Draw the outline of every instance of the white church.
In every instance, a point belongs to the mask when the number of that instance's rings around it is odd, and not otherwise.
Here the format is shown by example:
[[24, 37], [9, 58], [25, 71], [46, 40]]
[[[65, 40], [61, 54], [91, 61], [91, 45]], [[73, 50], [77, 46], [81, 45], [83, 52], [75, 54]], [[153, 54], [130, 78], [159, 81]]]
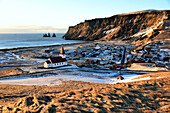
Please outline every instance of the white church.
[[49, 60], [45, 61], [44, 66], [44, 68], [57, 67], [63, 66], [67, 65], [66, 55], [65, 54], [64, 48], [62, 45], [60, 53], [58, 57], [52, 57], [47, 59]]

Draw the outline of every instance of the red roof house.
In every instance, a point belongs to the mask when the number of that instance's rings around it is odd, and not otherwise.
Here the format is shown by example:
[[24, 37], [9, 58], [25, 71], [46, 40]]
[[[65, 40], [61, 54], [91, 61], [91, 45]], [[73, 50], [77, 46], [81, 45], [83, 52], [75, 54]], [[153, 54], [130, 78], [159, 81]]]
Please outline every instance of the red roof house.
[[44, 66], [44, 68], [55, 67], [63, 66], [67, 65], [67, 62], [64, 49], [62, 45], [62, 47], [60, 53], [61, 54], [57, 57], [51, 57], [47, 59], [49, 60], [45, 61]]

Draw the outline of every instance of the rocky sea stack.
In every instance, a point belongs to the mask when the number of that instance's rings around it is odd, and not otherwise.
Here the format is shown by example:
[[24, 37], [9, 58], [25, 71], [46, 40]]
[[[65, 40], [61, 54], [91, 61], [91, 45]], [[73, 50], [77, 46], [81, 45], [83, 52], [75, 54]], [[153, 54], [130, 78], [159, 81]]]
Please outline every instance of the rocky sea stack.
[[170, 10], [164, 10], [160, 11], [156, 10], [145, 10], [143, 11], [139, 11], [130, 13], [115, 15], [110, 17], [104, 18], [100, 18], [89, 20], [85, 20], [85, 22], [81, 23], [78, 24], [74, 26], [70, 26], [67, 32], [63, 37], [66, 39], [77, 40], [115, 40], [134, 41], [146, 39], [151, 39], [164, 31], [167, 32], [167, 33], [163, 33], [169, 35], [168, 32], [170, 28]]

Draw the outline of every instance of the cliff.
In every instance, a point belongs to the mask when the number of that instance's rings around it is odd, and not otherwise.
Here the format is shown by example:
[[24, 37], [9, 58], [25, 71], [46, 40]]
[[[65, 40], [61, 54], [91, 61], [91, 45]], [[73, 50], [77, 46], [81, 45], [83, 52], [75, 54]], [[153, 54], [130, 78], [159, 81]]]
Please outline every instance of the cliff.
[[160, 33], [160, 31], [165, 30], [169, 30], [170, 28], [170, 19], [169, 21], [170, 15], [170, 10], [165, 10], [161, 11], [155, 10], [143, 10], [145, 11], [141, 11], [124, 14], [115, 15], [107, 18], [101, 18], [89, 20], [85, 20], [85, 22], [81, 23], [78, 24], [74, 26], [70, 26], [67, 32], [63, 37], [66, 39], [77, 40], [115, 40], [136, 41], [146, 39], [150, 39], [154, 37]]

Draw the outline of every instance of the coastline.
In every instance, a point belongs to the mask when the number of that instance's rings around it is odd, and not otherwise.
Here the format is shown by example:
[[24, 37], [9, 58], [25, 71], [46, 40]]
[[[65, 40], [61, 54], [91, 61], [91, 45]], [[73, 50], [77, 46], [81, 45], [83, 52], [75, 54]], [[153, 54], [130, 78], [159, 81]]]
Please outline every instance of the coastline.
[[[161, 10], [151, 9], [127, 13], [113, 15], [109, 17], [97, 18], [86, 20], [77, 24], [74, 23], [81, 18], [98, 11], [97, 15], [105, 13], [109, 14], [114, 9], [119, 9], [123, 6], [126, 11], [144, 7], [143, 8], [155, 6], [155, 8], [163, 8], [167, 3], [161, 1], [153, 4], [151, 1], [140, 2], [139, 5], [131, 1], [122, 3], [119, 1], [110, 1], [76, 2], [45, 2], [41, 1], [35, 3], [31, 2], [3, 2], [2, 10], [5, 9], [2, 13], [2, 22], [0, 37], [0, 113], [166, 113], [170, 112], [170, 24], [170, 10]], [[82, 5], [87, 6], [90, 4], [93, 8], [83, 8]], [[70, 22], [72, 26], [67, 29], [65, 28]], [[8, 21], [10, 16], [14, 18], [12, 21]], [[41, 34], [35, 32], [47, 32]], [[4, 32], [10, 34], [1, 34]], [[61, 14], [55, 12], [59, 11]], [[22, 18], [20, 16], [22, 12]]]
[[37, 46], [25, 47], [18, 47], [10, 48], [0, 49], [0, 51], [7, 51], [19, 49], [29, 49], [40, 48], [53, 47], [64, 45], [65, 46], [69, 46], [73, 45], [82, 44], [89, 42], [94, 42], [92, 41], [86, 41], [82, 42], [74, 43], [62, 44], [48, 45], [41, 46]]

